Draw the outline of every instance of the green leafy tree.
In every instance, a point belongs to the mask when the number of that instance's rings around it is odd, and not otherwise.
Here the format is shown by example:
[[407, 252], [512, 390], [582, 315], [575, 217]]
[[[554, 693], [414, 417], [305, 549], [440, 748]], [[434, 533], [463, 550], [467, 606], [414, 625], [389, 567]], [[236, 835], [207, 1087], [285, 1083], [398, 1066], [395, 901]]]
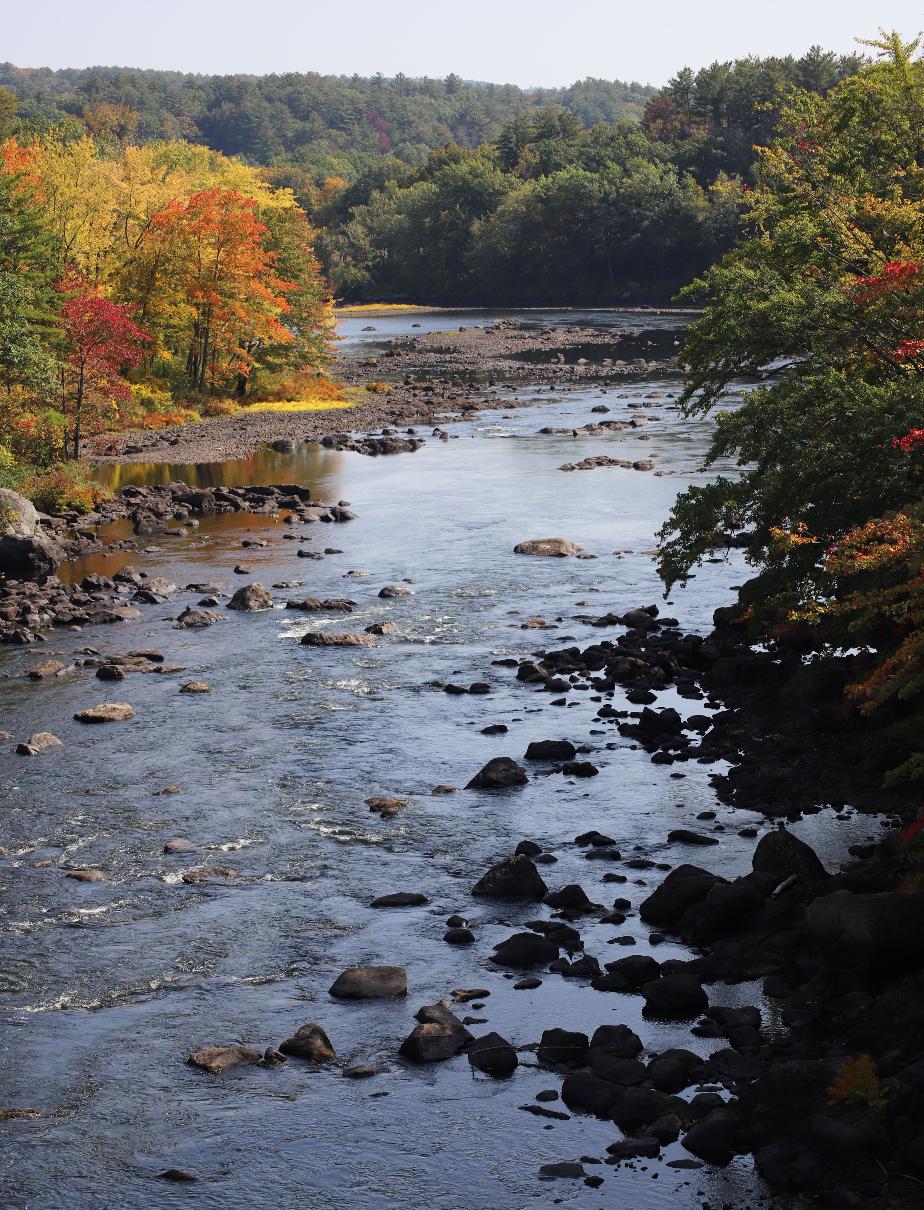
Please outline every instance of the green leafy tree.
[[748, 557], [761, 568], [749, 600], [765, 609], [798, 604], [832, 588], [824, 554], [842, 535], [914, 497], [914, 472], [892, 439], [921, 423], [924, 407], [924, 65], [916, 55], [917, 43], [906, 45], [893, 33], [872, 44], [880, 60], [835, 86], [825, 97], [799, 91], [788, 100], [776, 140], [761, 154], [760, 183], [750, 196], [749, 236], [686, 292], [706, 300], [706, 313], [691, 327], [684, 351], [689, 377], [681, 402], [691, 416], [714, 411], [736, 380], [750, 376], [761, 381], [739, 407], [719, 412], [708, 465], [735, 463], [742, 469], [683, 493], [662, 533], [661, 573], [668, 585], [682, 579], [713, 544], [717, 531], [748, 525], [755, 533]]

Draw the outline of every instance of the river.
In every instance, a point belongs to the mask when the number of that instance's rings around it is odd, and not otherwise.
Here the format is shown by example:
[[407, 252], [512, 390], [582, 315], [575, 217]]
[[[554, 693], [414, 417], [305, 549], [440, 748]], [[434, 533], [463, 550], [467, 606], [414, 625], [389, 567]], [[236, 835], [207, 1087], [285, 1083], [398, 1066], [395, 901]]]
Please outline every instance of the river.
[[[0, 1201], [12, 1207], [393, 1207], [416, 1201], [441, 1210], [542, 1206], [676, 1208], [755, 1202], [764, 1195], [747, 1157], [722, 1170], [668, 1168], [683, 1148], [618, 1169], [587, 1163], [605, 1184], [538, 1180], [541, 1163], [603, 1156], [619, 1131], [588, 1116], [550, 1122], [517, 1109], [560, 1082], [525, 1050], [510, 1081], [473, 1076], [466, 1058], [414, 1069], [396, 1057], [417, 1008], [469, 986], [491, 990], [473, 1033], [495, 1030], [523, 1048], [552, 1026], [584, 1030], [622, 1021], [638, 1031], [649, 1051], [679, 1045], [706, 1054], [724, 1043], [692, 1037], [686, 1027], [642, 1020], [641, 1001], [547, 973], [538, 989], [520, 992], [489, 959], [493, 946], [543, 909], [471, 899], [470, 886], [524, 837], [537, 840], [560, 860], [540, 869], [552, 888], [579, 881], [596, 902], [624, 894], [634, 906], [624, 926], [581, 923], [587, 949], [602, 961], [650, 948], [636, 909], [664, 873], [629, 869], [625, 886], [603, 885], [604, 862], [586, 862], [573, 837], [595, 827], [615, 838], [623, 855], [698, 862], [727, 875], [746, 871], [755, 841], [737, 835], [744, 824], [768, 825], [716, 802], [707, 765], [662, 766], [593, 717], [600, 704], [577, 692], [560, 708], [491, 661], [600, 636], [573, 617], [656, 603], [699, 634], [747, 572], [740, 554], [707, 565], [665, 606], [650, 551], [677, 490], [698, 480], [709, 427], [677, 416], [678, 377], [649, 375], [601, 388], [511, 390], [509, 410], [449, 426], [450, 441], [429, 440], [418, 453], [375, 459], [308, 446], [211, 467], [118, 467], [120, 482], [305, 483], [324, 501], [348, 500], [359, 518], [345, 525], [311, 525], [297, 543], [279, 519], [236, 514], [203, 519], [198, 528], [130, 555], [131, 564], [185, 586], [206, 580], [237, 588], [241, 561], [263, 585], [301, 581], [274, 596], [352, 597], [354, 615], [236, 614], [205, 631], [174, 630], [171, 619], [202, 593], [184, 592], [131, 624], [54, 635], [41, 650], [0, 649], [4, 726], [17, 739], [50, 729], [65, 747], [32, 760], [1, 753], [0, 895], [5, 957], [0, 974], [3, 1068], [1, 1105], [37, 1107], [44, 1115], [1, 1126]], [[277, 1045], [308, 1020], [323, 1024], [343, 1064], [382, 1063], [385, 1073], [359, 1082], [291, 1060], [282, 1068], [245, 1067], [215, 1078], [184, 1064], [190, 1051], [213, 1044]], [[492, 755], [522, 756], [529, 740], [565, 737], [590, 747], [601, 774], [589, 781], [538, 775], [520, 790], [432, 795], [436, 784], [463, 786]], [[49, 682], [22, 679], [39, 654], [65, 661], [87, 646], [111, 653], [155, 646], [186, 672], [106, 684], [79, 667]], [[408, 1000], [339, 1003], [326, 990], [346, 965], [390, 962], [407, 967]], [[445, 315], [342, 320], [345, 348], [376, 350], [387, 337], [448, 326]], [[357, 629], [388, 619], [399, 629], [372, 649], [310, 649], [296, 642], [308, 628]], [[868, 817], [832, 830], [825, 811], [793, 828], [833, 862], [871, 829]], [[588, 424], [602, 402], [614, 420], [644, 411], [662, 418], [643, 429], [576, 438], [537, 430]], [[513, 556], [517, 541], [552, 535], [569, 537], [599, 558], [550, 560]], [[618, 469], [565, 473], [557, 467], [596, 454], [653, 459], [661, 475]], [[130, 702], [133, 721], [89, 729], [73, 721], [74, 711], [105, 699]], [[665, 841], [674, 826], [719, 829], [721, 842], [701, 856]], [[568, 315], [568, 320], [666, 332], [678, 317]], [[709, 989], [712, 1004], [762, 1004], [771, 1029], [773, 1008], [749, 985]], [[425, 892], [427, 907], [372, 911], [373, 897], [399, 889]], [[477, 943], [458, 949], [441, 940], [452, 912], [470, 920]], [[197, 865], [232, 866], [238, 879], [187, 885], [181, 872]], [[379, 819], [363, 802], [375, 793], [409, 801], [393, 819]], [[431, 683], [489, 681], [490, 696], [449, 696]], [[106, 882], [84, 884], [62, 877], [61, 863], [102, 868]], [[67, 569], [112, 573], [130, 558], [124, 553]], [[195, 1172], [196, 1184], [171, 1185], [155, 1178], [168, 1166]], [[700, 713], [704, 706], [664, 691], [657, 704]], [[382, 601], [378, 589], [407, 579], [414, 595]], [[196, 843], [193, 856], [163, 854], [172, 836]], [[212, 694], [178, 695], [185, 679], [206, 680]], [[684, 947], [665, 942], [656, 957], [685, 957]], [[321, 560], [296, 558], [297, 549], [329, 549]], [[520, 629], [534, 615], [555, 629]], [[488, 737], [480, 729], [497, 721], [510, 730]], [[635, 949], [610, 944], [628, 934]]]

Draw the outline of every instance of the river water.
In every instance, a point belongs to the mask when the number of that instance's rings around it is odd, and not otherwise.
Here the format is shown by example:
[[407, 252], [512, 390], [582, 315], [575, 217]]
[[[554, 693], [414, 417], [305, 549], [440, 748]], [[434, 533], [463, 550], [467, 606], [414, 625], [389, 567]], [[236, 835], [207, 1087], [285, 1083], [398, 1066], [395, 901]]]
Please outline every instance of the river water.
[[[624, 894], [636, 909], [664, 872], [628, 870], [625, 886], [602, 884], [605, 863], [584, 861], [572, 838], [593, 827], [612, 835], [625, 856], [644, 855], [672, 865], [692, 859], [728, 875], [746, 871], [754, 843], [737, 835], [743, 824], [767, 825], [715, 802], [707, 765], [661, 766], [592, 716], [600, 704], [577, 692], [560, 708], [490, 661], [600, 636], [573, 617], [656, 603], [700, 634], [746, 572], [739, 554], [707, 566], [665, 607], [650, 552], [676, 491], [697, 480], [709, 426], [677, 417], [677, 377], [650, 375], [610, 387], [511, 390], [510, 409], [457, 425], [413, 455], [373, 459], [311, 447], [211, 467], [121, 467], [121, 482], [184, 479], [201, 483], [304, 482], [323, 500], [350, 500], [357, 521], [307, 527], [296, 543], [280, 519], [235, 515], [202, 520], [201, 527], [130, 556], [132, 565], [184, 585], [208, 580], [235, 589], [240, 561], [263, 583], [302, 582], [275, 595], [349, 596], [358, 603], [354, 615], [237, 614], [203, 632], [174, 630], [171, 619], [202, 594], [183, 591], [167, 606], [144, 607], [140, 622], [55, 635], [39, 650], [0, 650], [3, 727], [19, 739], [50, 729], [65, 747], [32, 760], [0, 752], [0, 840], [11, 856], [0, 862], [2, 1106], [39, 1108], [43, 1116], [0, 1125], [0, 1203], [14, 1207], [392, 1207], [418, 1203], [445, 1210], [546, 1206], [670, 1208], [755, 1204], [764, 1195], [746, 1157], [723, 1171], [669, 1169], [682, 1147], [624, 1169], [586, 1165], [605, 1185], [537, 1179], [541, 1163], [602, 1156], [619, 1131], [590, 1117], [551, 1122], [518, 1110], [558, 1082], [527, 1050], [510, 1081], [474, 1077], [465, 1058], [414, 1069], [395, 1057], [418, 1008], [462, 987], [490, 989], [474, 1033], [496, 1030], [522, 1048], [553, 1026], [584, 1030], [622, 1021], [636, 1029], [650, 1051], [681, 1045], [705, 1054], [720, 1044], [642, 1018], [639, 997], [603, 993], [547, 973], [539, 989], [519, 992], [489, 958], [494, 944], [546, 909], [471, 899], [470, 888], [487, 867], [528, 836], [560, 858], [541, 872], [552, 888], [577, 881], [600, 903]], [[211, 1076], [184, 1064], [189, 1052], [210, 1044], [277, 1045], [308, 1020], [324, 1025], [343, 1065], [382, 1063], [385, 1073], [360, 1082], [298, 1063]], [[522, 756], [529, 740], [565, 737], [590, 746], [601, 775], [588, 782], [536, 775], [520, 790], [431, 795], [438, 783], [463, 786], [492, 755]], [[21, 677], [38, 656], [67, 658], [87, 645], [111, 653], [155, 646], [186, 672], [104, 684], [87, 668], [35, 683]], [[407, 1001], [337, 1002], [326, 991], [345, 965], [403, 964], [410, 984]], [[391, 336], [448, 326], [446, 315], [342, 321], [345, 348], [373, 350]], [[651, 948], [634, 910], [623, 927], [581, 923], [588, 951], [602, 961]], [[361, 630], [375, 620], [396, 622], [399, 633], [370, 649], [307, 649], [296, 641], [309, 628]], [[660, 423], [602, 436], [539, 435], [539, 428], [586, 425], [601, 402], [616, 420], [641, 401]], [[868, 819], [833, 830], [824, 811], [795, 829], [833, 861], [870, 828]], [[517, 558], [517, 541], [551, 535], [568, 537], [600, 557], [588, 561]], [[653, 459], [662, 476], [613, 468], [565, 474], [557, 467], [593, 454]], [[106, 699], [132, 703], [134, 721], [82, 729], [73, 711]], [[721, 843], [701, 856], [665, 842], [672, 827], [719, 828]], [[623, 330], [655, 328], [660, 342], [677, 317], [567, 315], [568, 322], [608, 322]], [[459, 949], [442, 941], [446, 917], [456, 911], [471, 920], [477, 944]], [[372, 911], [373, 897], [396, 890], [423, 890], [427, 907]], [[233, 867], [235, 881], [185, 885], [182, 871], [205, 865]], [[710, 988], [712, 1004], [759, 1003], [759, 987]], [[490, 697], [448, 696], [429, 681], [490, 682]], [[411, 805], [383, 821], [363, 803], [372, 793], [401, 797]], [[82, 884], [62, 876], [62, 864], [102, 868], [106, 882]], [[156, 1178], [168, 1166], [195, 1172], [197, 1184], [171, 1185]], [[164, 855], [163, 842], [179, 836], [197, 844], [193, 855]], [[415, 595], [381, 601], [379, 588], [408, 579]], [[113, 572], [130, 558], [124, 554], [69, 569]], [[658, 702], [695, 714], [704, 707], [665, 691]], [[178, 695], [185, 679], [206, 680], [211, 695]], [[521, 630], [522, 621], [539, 614], [556, 629]], [[319, 561], [297, 558], [296, 550], [337, 548]], [[665, 943], [656, 957], [684, 957], [683, 946]], [[554, 323], [556, 314], [529, 312], [528, 322]], [[506, 723], [506, 735], [484, 736], [481, 727]], [[489, 320], [470, 313], [451, 325]], [[631, 934], [634, 950], [611, 943]]]

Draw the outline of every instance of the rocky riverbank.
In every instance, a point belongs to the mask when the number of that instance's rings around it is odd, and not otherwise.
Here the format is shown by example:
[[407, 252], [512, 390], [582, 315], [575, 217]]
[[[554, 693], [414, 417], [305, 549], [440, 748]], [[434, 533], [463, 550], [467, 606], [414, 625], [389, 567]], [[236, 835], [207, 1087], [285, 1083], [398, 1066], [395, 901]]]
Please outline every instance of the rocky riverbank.
[[[622, 337], [599, 328], [563, 327], [541, 329], [506, 321], [495, 325], [392, 341], [385, 351], [374, 357], [341, 356], [335, 363], [336, 378], [362, 394], [354, 407], [312, 411], [242, 413], [182, 426], [126, 432], [85, 444], [86, 456], [101, 463], [167, 461], [175, 464], [213, 462], [246, 457], [262, 445], [291, 442], [318, 442], [343, 435], [408, 429], [471, 419], [480, 412], [512, 408], [511, 392], [529, 384], [559, 390], [589, 382], [617, 387], [624, 378], [668, 366], [675, 349], [646, 347], [647, 358], [627, 350], [626, 357], [616, 356]], [[612, 351], [613, 357], [576, 358], [574, 351]], [[517, 398], [517, 409], [528, 402]]]

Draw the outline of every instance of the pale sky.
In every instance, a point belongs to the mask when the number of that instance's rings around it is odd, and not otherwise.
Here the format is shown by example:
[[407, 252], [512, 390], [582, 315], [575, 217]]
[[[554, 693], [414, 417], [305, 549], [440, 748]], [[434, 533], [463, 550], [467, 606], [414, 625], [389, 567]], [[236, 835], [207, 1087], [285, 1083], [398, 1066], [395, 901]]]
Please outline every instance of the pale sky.
[[814, 42], [841, 53], [855, 49], [854, 37], [874, 37], [879, 26], [898, 29], [908, 41], [924, 26], [924, 7], [919, 0], [775, 0], [770, 4], [746, 0], [398, 0], [32, 0], [0, 0], [2, 23], [0, 58], [22, 66], [78, 67], [108, 65], [166, 68], [202, 73], [316, 71], [326, 74], [374, 74], [442, 77], [453, 72], [464, 78], [529, 85], [563, 85], [588, 76], [662, 84], [683, 65], [697, 66], [751, 54], [800, 54]]

